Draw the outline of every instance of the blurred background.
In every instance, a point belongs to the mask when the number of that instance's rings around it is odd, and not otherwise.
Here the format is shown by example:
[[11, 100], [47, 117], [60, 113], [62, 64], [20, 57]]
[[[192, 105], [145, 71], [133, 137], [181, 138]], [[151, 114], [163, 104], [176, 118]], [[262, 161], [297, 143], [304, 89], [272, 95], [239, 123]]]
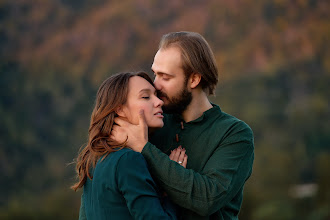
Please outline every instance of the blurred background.
[[326, 0], [223, 0], [167, 1], [145, 0], [62, 0], [49, 1], [39, 0], [0, 0], [0, 208], [0, 219], [78, 219], [81, 191], [74, 192], [68, 187], [75, 182], [74, 166], [72, 162], [81, 146], [87, 141], [87, 131], [97, 89], [104, 79], [117, 72], [145, 70], [152, 75], [150, 68], [161, 37], [165, 33], [184, 30], [198, 32], [204, 36], [214, 51], [220, 73], [220, 81], [216, 95], [211, 101], [221, 106], [222, 110], [243, 120], [251, 126], [255, 135], [255, 160], [253, 174], [245, 186], [244, 198], [240, 220], [288, 220], [292, 219], [321, 220], [330, 220], [330, 108], [329, 104], [330, 90], [330, 2]]

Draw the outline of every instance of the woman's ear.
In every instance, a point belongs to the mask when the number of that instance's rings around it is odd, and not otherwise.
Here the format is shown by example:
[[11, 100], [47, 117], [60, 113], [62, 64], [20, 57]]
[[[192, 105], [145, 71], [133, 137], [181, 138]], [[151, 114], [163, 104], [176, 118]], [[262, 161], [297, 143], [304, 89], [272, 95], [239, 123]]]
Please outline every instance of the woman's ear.
[[117, 108], [115, 111], [118, 116], [122, 117], [126, 117], [126, 115], [123, 109], [124, 108], [122, 105], [118, 107]]
[[192, 73], [189, 78], [190, 84], [190, 88], [192, 89], [196, 88], [199, 84], [201, 80], [201, 74], [197, 73]]

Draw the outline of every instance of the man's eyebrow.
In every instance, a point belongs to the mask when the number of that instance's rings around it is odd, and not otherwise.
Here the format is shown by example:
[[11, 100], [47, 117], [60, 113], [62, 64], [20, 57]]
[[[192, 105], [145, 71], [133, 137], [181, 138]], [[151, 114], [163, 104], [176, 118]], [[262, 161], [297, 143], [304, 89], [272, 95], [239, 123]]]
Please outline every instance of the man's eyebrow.
[[[161, 72], [157, 72], [157, 75], [158, 74], [170, 76], [174, 76], [172, 74]], [[155, 75], [156, 73], [153, 69], [151, 69], [154, 73]]]

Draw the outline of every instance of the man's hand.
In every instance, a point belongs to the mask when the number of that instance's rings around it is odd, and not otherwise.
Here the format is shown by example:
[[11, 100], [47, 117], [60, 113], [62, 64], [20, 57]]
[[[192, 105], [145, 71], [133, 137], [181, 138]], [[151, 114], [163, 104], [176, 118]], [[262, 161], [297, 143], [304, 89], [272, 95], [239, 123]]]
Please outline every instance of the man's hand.
[[110, 138], [118, 142], [119, 143], [123, 143], [126, 139], [127, 137], [127, 146], [131, 148], [135, 151], [140, 153], [143, 149], [143, 148], [148, 141], [148, 128], [145, 119], [143, 110], [142, 109], [139, 113], [139, 123], [138, 125], [134, 125], [119, 117], [115, 118], [115, 121], [116, 125], [114, 125], [110, 135]]

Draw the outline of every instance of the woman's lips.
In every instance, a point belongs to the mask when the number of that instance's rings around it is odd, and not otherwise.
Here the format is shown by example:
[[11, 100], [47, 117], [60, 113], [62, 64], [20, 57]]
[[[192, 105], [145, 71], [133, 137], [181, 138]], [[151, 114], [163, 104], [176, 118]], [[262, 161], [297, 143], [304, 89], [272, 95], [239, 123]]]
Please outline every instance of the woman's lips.
[[154, 115], [158, 117], [163, 118], [164, 116], [163, 117], [163, 113], [164, 112], [160, 111], [154, 114]]

